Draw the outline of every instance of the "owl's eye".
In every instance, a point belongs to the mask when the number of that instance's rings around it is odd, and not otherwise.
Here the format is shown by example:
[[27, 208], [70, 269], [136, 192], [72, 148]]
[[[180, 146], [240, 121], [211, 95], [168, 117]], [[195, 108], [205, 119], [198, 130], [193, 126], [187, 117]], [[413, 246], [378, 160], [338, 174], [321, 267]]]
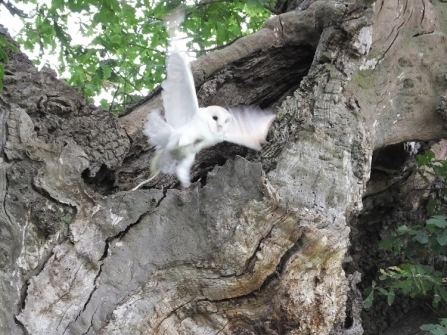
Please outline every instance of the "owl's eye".
[[213, 120], [217, 121], [218, 119], [218, 117], [216, 116], [211, 117], [213, 118]]

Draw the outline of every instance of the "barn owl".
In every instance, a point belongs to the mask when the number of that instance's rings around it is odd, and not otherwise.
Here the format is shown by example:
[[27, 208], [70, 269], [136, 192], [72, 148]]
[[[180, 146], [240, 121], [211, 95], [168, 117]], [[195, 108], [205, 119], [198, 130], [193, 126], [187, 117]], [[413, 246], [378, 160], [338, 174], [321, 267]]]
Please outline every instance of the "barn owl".
[[180, 51], [175, 37], [178, 26], [183, 20], [183, 12], [178, 11], [171, 13], [167, 21], [167, 29], [171, 39], [171, 49], [167, 62], [167, 75], [165, 80], [162, 84], [162, 96], [165, 113], [165, 121], [158, 111], [152, 111], [147, 118], [143, 132], [148, 138], [148, 142], [156, 147], [156, 152], [151, 163], [151, 178], [139, 184], [134, 190], [153, 179], [160, 172], [168, 174], [176, 174], [183, 187], [188, 187], [190, 183], [190, 171], [195, 159], [195, 155], [203, 149], [224, 141], [235, 143], [257, 150], [261, 150], [261, 144], [265, 142], [268, 130], [275, 116], [258, 108], [253, 107], [233, 108], [226, 109], [219, 106], [211, 106], [204, 108], [199, 108], [194, 82], [189, 62], [185, 53]]

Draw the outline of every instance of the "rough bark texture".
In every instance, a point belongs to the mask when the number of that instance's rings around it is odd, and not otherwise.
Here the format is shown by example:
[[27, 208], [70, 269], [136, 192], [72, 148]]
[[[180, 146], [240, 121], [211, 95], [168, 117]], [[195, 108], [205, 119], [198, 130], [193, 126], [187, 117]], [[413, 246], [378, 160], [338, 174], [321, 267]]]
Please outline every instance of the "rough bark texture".
[[[384, 170], [376, 167], [384, 165], [376, 156], [388, 163], [395, 155], [379, 155], [379, 148], [410, 140], [430, 140], [445, 137], [446, 48], [447, 10], [445, 2], [420, 0], [358, 1], [280, 1], [275, 10], [288, 11], [268, 20], [260, 31], [198, 60], [192, 64], [201, 105], [231, 105], [256, 104], [274, 109], [277, 117], [262, 153], [255, 153], [234, 145], [223, 144], [200, 153], [192, 174], [197, 182], [187, 189], [179, 189], [174, 176], [161, 176], [136, 193], [128, 190], [149, 176], [149, 160], [153, 153], [141, 133], [144, 118], [153, 109], [161, 109], [160, 95], [155, 95], [119, 119], [87, 104], [78, 91], [61, 83], [50, 70], [37, 71], [22, 54], [13, 55], [6, 69], [4, 90], [0, 98], [1, 159], [0, 172], [0, 295], [0, 334], [362, 334], [361, 297], [358, 287], [362, 275], [371, 280], [377, 236], [368, 245], [356, 241], [369, 241], [368, 228], [378, 217], [369, 215], [385, 203], [384, 196], [398, 180], [389, 172], [398, 171], [405, 163]], [[363, 314], [370, 335], [389, 327], [392, 322], [369, 322], [374, 314]], [[418, 195], [410, 206], [402, 196], [403, 208], [416, 218], [423, 195]], [[371, 170], [386, 172], [386, 179], [375, 173], [367, 188]], [[398, 193], [407, 190], [399, 184]]]

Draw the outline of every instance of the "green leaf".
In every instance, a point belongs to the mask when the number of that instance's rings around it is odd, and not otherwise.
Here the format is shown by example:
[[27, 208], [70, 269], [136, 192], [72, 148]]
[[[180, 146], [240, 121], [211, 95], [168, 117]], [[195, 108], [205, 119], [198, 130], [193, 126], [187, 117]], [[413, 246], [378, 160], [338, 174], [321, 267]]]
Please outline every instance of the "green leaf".
[[427, 166], [431, 164], [431, 162], [435, 156], [434, 152], [430, 150], [425, 153], [426, 154], [421, 155], [417, 155], [418, 165], [420, 167]]
[[425, 331], [429, 331], [430, 334], [437, 335], [446, 335], [447, 333], [447, 329], [445, 326], [437, 324], [425, 324], [420, 327], [421, 330]]
[[366, 309], [368, 309], [372, 306], [374, 298], [374, 290], [373, 288], [366, 298], [363, 303], [363, 307]]
[[447, 226], [446, 216], [442, 215], [436, 215], [426, 221], [427, 224], [430, 225], [434, 225], [440, 228], [446, 228]]
[[436, 327], [430, 330], [430, 334], [435, 335], [445, 335], [447, 334], [447, 330], [440, 326], [436, 325]]
[[103, 79], [105, 80], [110, 78], [112, 73], [112, 69], [108, 65], [104, 65], [100, 68], [102, 68], [103, 74]]
[[1, 62], [5, 63], [9, 61], [9, 59], [7, 54], [1, 47], [0, 49], [0, 62]]
[[427, 233], [424, 231], [414, 232], [414, 240], [422, 244], [427, 244], [429, 240]]
[[431, 161], [435, 158], [435, 154], [432, 150], [428, 150], [425, 155], [426, 155], [427, 159], [430, 161]]
[[430, 330], [435, 328], [437, 326], [433, 324], [425, 324], [421, 326], [420, 329], [426, 331], [430, 331]]
[[395, 299], [395, 294], [393, 290], [391, 289], [389, 292], [388, 296], [387, 294], [387, 302], [390, 307], [393, 303]]
[[447, 244], [447, 234], [445, 231], [442, 235], [438, 236], [436, 240], [437, 240], [438, 243], [442, 246], [446, 246]]
[[379, 244], [379, 248], [381, 248], [383, 250], [392, 250], [397, 238], [394, 236], [387, 236], [387, 237], [380, 241]]
[[406, 232], [410, 231], [410, 227], [409, 229], [406, 225], [401, 225], [403, 226], [399, 226], [397, 229], [397, 232], [400, 233], [408, 233]]
[[110, 106], [108, 101], [105, 99], [101, 99], [100, 102], [101, 107], [106, 110], [108, 110]]
[[444, 302], [447, 302], [447, 290], [445, 289], [441, 286], [436, 286], [435, 288], [435, 292], [441, 296], [441, 297]]

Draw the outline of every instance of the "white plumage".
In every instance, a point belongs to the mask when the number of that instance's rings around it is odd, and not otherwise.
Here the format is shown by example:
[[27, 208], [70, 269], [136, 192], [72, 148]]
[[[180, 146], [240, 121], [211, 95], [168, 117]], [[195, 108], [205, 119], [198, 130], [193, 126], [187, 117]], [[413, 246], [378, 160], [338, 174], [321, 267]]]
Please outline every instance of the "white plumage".
[[175, 34], [179, 25], [183, 20], [183, 11], [176, 10], [167, 19], [167, 27], [171, 40], [171, 51], [167, 61], [167, 78], [162, 84], [162, 94], [166, 122], [157, 111], [153, 111], [149, 115], [143, 131], [148, 138], [150, 144], [155, 146], [157, 151], [151, 163], [152, 178], [138, 185], [136, 189], [153, 178], [159, 172], [176, 174], [182, 185], [187, 188], [190, 184], [190, 171], [195, 159], [195, 155], [203, 149], [224, 141], [240, 144], [253, 149], [259, 150], [264, 142], [269, 128], [275, 116], [258, 108], [250, 107], [225, 109], [218, 106], [211, 106], [204, 108], [199, 108], [191, 69], [186, 55], [180, 51], [176, 44]]

